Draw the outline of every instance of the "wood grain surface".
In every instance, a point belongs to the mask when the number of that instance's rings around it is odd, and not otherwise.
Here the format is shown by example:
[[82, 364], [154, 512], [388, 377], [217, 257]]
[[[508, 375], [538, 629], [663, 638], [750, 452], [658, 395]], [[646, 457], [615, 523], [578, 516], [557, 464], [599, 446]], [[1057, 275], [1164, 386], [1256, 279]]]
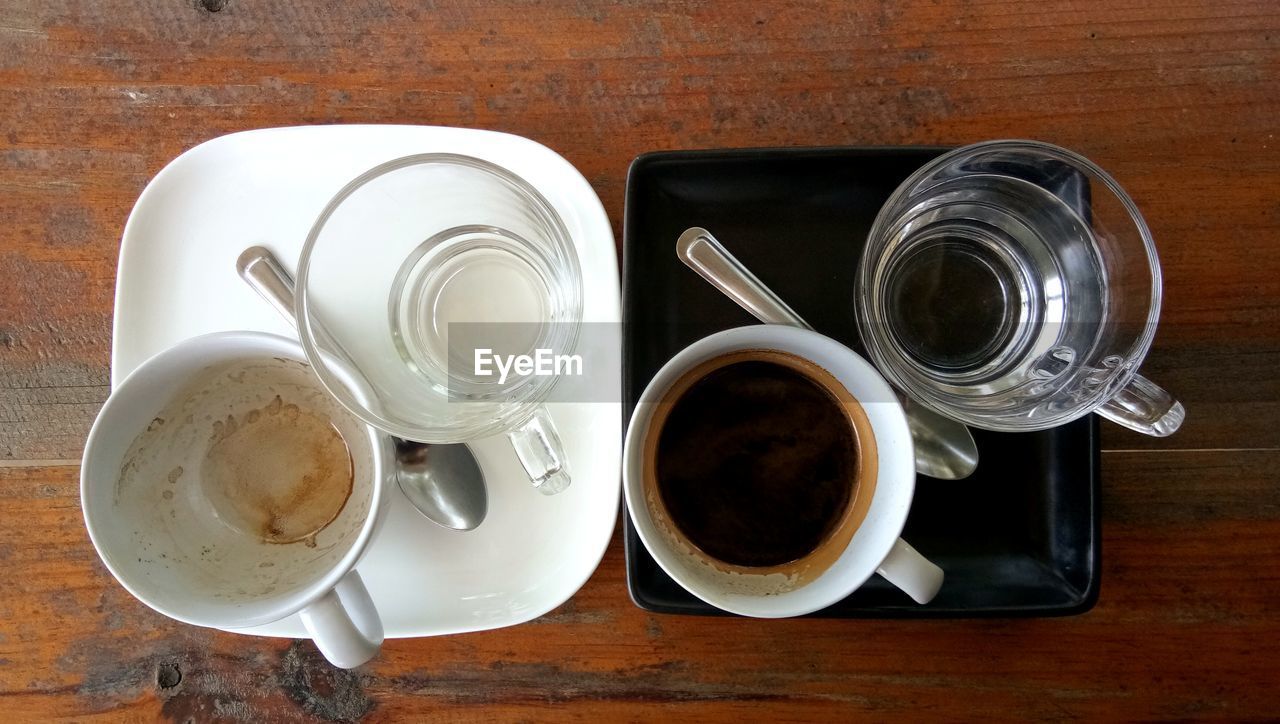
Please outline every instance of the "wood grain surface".
[[[865, 2], [601, 2], [154, 0], [96, 3], [22, 0], [0, 4], [0, 711], [20, 722], [50, 718], [233, 721], [455, 719], [832, 718], [1275, 718], [1280, 714], [1280, 257], [1280, 6], [1271, 0], [1051, 3], [1028, 0]], [[308, 642], [254, 639], [178, 625], [143, 607], [110, 578], [86, 538], [78, 501], [78, 461], [89, 425], [106, 396], [116, 258], [123, 222], [146, 181], [182, 150], [223, 133], [267, 126], [353, 122], [441, 124], [502, 130], [534, 138], [566, 156], [593, 182], [619, 234], [626, 167], [638, 152], [677, 148], [865, 144], [952, 144], [997, 137], [1034, 137], [1075, 148], [1113, 172], [1142, 207], [1159, 245], [1166, 280], [1162, 325], [1145, 371], [1187, 402], [1189, 421], [1175, 437], [1159, 441], [1105, 427], [1103, 586], [1094, 611], [1066, 619], [955, 621], [753, 621], [656, 616], [635, 609], [627, 596], [619, 541], [580, 593], [556, 611], [527, 625], [485, 633], [388, 642], [377, 661], [349, 673], [328, 667]]]

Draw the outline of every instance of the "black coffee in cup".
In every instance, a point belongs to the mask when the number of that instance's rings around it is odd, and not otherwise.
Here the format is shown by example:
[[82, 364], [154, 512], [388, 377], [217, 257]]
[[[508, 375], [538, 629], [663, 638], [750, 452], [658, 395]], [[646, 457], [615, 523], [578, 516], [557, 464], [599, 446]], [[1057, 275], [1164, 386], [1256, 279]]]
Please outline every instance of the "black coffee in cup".
[[716, 357], [689, 370], [664, 394], [649, 428], [646, 443], [646, 486], [655, 516], [669, 521], [681, 537], [703, 554], [730, 567], [760, 569], [819, 563], [823, 569], [844, 549], [865, 512], [876, 473], [874, 443], [864, 411], [832, 375], [815, 364], [792, 354], [769, 350], [747, 350]]

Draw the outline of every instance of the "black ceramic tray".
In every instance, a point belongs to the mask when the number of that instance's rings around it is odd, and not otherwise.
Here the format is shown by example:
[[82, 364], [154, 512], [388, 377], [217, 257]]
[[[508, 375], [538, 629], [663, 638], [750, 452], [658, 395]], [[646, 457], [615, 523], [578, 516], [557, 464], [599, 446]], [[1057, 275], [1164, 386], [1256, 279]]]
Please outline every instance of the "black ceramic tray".
[[[624, 414], [628, 419], [645, 386], [660, 367], [679, 350], [707, 334], [756, 321], [678, 261], [674, 241], [689, 226], [704, 226], [816, 329], [862, 352], [852, 306], [855, 271], [866, 235], [881, 205], [904, 178], [944, 148], [890, 148], [777, 149], [654, 153], [638, 157], [630, 169], [626, 190], [623, 279], [624, 361]], [[944, 586], [931, 604], [920, 606], [876, 575], [850, 597], [813, 615], [821, 617], [1065, 616], [1089, 610], [1097, 599], [1100, 573], [1099, 454], [1096, 415], [1050, 431], [1014, 434], [975, 431], [981, 462], [972, 477], [957, 482], [920, 478], [903, 537], [947, 572]], [[653, 561], [624, 515], [627, 576], [631, 596], [639, 607], [661, 613], [715, 614], [720, 612], [684, 591]]]

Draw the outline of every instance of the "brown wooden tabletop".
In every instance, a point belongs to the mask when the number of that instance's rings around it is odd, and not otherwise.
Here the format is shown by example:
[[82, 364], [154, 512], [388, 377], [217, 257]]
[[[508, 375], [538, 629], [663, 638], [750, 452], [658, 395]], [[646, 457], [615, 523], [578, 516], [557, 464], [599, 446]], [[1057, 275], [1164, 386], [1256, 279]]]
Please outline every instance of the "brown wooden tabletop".
[[[836, 2], [283, 2], [276, 0], [141, 0], [99, 3], [35, 0], [0, 6], [0, 713], [20, 721], [53, 717], [250, 721], [373, 718], [811, 718], [870, 716], [1090, 718], [1280, 717], [1280, 127], [1280, 6], [1272, 0], [1046, 3], [1036, 0]], [[530, 624], [483, 633], [387, 642], [379, 659], [354, 671], [334, 670], [305, 642], [251, 638], [178, 625], [136, 602], [105, 572], [84, 531], [78, 497], [78, 460], [91, 421], [107, 395], [116, 260], [123, 223], [144, 183], [178, 153], [219, 134], [259, 127], [359, 122], [455, 125], [509, 131], [546, 143], [582, 170], [604, 202], [620, 244], [625, 171], [636, 154], [657, 149], [801, 145], [952, 144], [999, 137], [1033, 137], [1075, 148], [1110, 170], [1135, 197], [1157, 238], [1165, 276], [1164, 318], [1145, 370], [1185, 401], [1189, 420], [1176, 436], [1159, 441], [1104, 426], [1103, 583], [1094, 611], [1061, 619], [924, 621], [759, 621], [661, 616], [640, 611], [628, 599], [618, 535], [595, 574], [571, 601]]]

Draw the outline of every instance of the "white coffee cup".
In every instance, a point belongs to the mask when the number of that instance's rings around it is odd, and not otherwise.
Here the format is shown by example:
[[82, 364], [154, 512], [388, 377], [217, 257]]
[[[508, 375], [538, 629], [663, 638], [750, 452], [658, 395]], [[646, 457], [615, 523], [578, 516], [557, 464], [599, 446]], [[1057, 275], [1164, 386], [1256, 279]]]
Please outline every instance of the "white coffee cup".
[[[122, 490], [126, 460], [135, 441], [206, 369], [244, 359], [305, 365], [306, 357], [298, 342], [272, 334], [245, 331], [216, 333], [189, 339], [147, 360], [121, 383], [105, 403], [90, 432], [81, 469], [81, 501], [89, 534], [105, 565], [131, 594], [158, 612], [189, 624], [233, 630], [268, 623], [297, 613], [322, 654], [334, 665], [348, 669], [370, 660], [380, 648], [384, 633], [379, 615], [355, 567], [384, 516], [395, 469], [390, 439], [351, 416], [330, 418], [347, 445], [353, 472], [351, 491], [337, 516], [308, 542], [269, 543], [223, 522], [214, 504], [201, 492], [200, 466], [174, 467], [173, 481], [140, 474]], [[208, 445], [207, 431], [195, 432], [201, 423], [192, 421], [157, 451], [148, 452], [146, 464], [162, 469], [190, 447]]]
[[[629, 514], [644, 545], [664, 571], [689, 592], [713, 606], [740, 615], [769, 618], [796, 616], [822, 609], [845, 598], [877, 572], [920, 604], [930, 601], [942, 585], [943, 572], [900, 538], [914, 493], [915, 475], [913, 444], [903, 410], [891, 388], [867, 361], [837, 341], [809, 330], [775, 325], [755, 325], [718, 332], [691, 345], [667, 362], [648, 385], [630, 420], [625, 442], [623, 465], [624, 491]], [[656, 520], [647, 502], [644, 481], [645, 439], [660, 399], [686, 372], [708, 360], [745, 350], [780, 351], [808, 360], [830, 373], [860, 405], [870, 423], [877, 462], [875, 486], [861, 486], [873, 495], [864, 517], [844, 549], [826, 569], [805, 580], [725, 569], [708, 560], [708, 555], [684, 545], [665, 525]]]

